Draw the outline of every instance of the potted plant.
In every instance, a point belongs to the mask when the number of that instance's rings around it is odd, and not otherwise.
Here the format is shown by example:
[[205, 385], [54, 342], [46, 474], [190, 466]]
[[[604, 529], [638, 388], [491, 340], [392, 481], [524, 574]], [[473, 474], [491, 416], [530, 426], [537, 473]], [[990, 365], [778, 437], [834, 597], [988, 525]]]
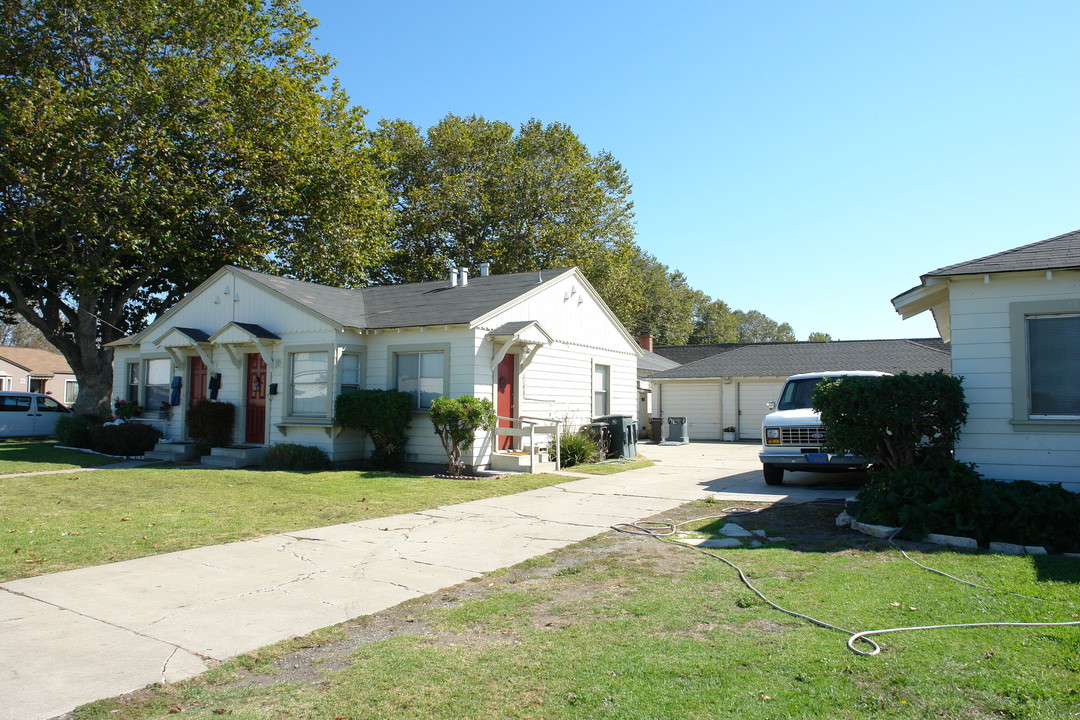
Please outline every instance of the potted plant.
[[737, 440], [736, 435], [737, 431], [735, 426], [727, 426], [723, 428], [723, 442], [733, 442]]

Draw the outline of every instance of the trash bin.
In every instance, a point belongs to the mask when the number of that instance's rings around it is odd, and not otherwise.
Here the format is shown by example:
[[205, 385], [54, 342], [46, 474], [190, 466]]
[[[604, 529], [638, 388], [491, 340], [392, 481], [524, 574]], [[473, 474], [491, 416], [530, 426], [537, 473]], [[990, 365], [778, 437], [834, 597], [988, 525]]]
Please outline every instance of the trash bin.
[[608, 448], [608, 457], [632, 458], [637, 456], [637, 423], [632, 415], [606, 415], [595, 419], [594, 423], [605, 423], [609, 429], [610, 444]]
[[689, 439], [687, 433], [687, 421], [686, 417], [670, 417], [668, 420], [669, 431], [668, 432], [668, 439], [662, 444], [669, 445], [680, 445], [689, 443]]
[[606, 457], [609, 451], [611, 436], [611, 429], [608, 423], [599, 421], [595, 421], [584, 426], [589, 436], [593, 441], [599, 447]]
[[650, 437], [654, 443], [660, 443], [663, 439], [663, 428], [664, 426], [663, 419], [659, 417], [650, 418]]

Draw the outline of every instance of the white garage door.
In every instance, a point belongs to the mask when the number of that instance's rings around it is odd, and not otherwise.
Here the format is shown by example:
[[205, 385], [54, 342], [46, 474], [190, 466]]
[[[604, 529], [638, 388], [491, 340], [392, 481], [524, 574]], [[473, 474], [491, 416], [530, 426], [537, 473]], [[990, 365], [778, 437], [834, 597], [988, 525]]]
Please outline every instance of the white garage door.
[[761, 424], [766, 414], [770, 411], [766, 403], [776, 401], [785, 381], [771, 381], [767, 382], [739, 382], [739, 439], [760, 439]]
[[664, 382], [661, 391], [662, 410], [664, 418], [680, 416], [687, 418], [687, 433], [690, 440], [721, 440], [720, 409], [720, 384], [716, 382], [696, 382], [690, 383]]

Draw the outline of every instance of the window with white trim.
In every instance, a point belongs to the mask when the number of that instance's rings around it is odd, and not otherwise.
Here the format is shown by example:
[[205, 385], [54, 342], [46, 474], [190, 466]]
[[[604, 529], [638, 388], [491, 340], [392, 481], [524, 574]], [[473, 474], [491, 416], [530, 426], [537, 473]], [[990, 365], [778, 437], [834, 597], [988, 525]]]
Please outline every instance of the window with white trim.
[[78, 382], [75, 380], [65, 380], [64, 393], [64, 403], [68, 405], [72, 404], [76, 401], [78, 394]]
[[344, 352], [340, 357], [338, 363], [338, 373], [340, 388], [340, 394], [344, 394], [358, 391], [361, 387], [361, 355], [357, 353]]
[[1080, 314], [1059, 314], [1055, 315], [1026, 315], [1029, 414], [1032, 419], [1080, 419]]
[[395, 386], [398, 390], [411, 393], [414, 399], [413, 405], [414, 409], [429, 408], [433, 400], [445, 393], [445, 354], [442, 350], [430, 352], [395, 352], [396, 378]]
[[140, 365], [136, 362], [127, 363], [125, 376], [126, 380], [126, 395], [124, 399], [128, 402], [139, 404], [139, 387]]
[[294, 416], [317, 417], [326, 417], [328, 412], [328, 389], [327, 385], [329, 352], [324, 351], [290, 353], [291, 375], [289, 385], [290, 414]]
[[593, 413], [594, 417], [602, 416], [610, 414], [610, 366], [597, 364], [593, 366]]
[[169, 401], [171, 389], [170, 387], [172, 372], [171, 360], [167, 358], [147, 359], [145, 373], [146, 380], [143, 392], [143, 408], [148, 411], [156, 411], [160, 409], [162, 404]]

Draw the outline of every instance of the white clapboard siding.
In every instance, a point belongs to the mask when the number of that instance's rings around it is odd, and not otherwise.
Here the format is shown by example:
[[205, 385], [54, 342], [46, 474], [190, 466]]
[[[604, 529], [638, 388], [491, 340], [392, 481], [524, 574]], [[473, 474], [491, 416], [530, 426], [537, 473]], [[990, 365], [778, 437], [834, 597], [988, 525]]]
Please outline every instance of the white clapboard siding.
[[953, 373], [962, 377], [969, 408], [969, 420], [963, 428], [957, 447], [957, 460], [976, 463], [980, 472], [989, 478], [1060, 483], [1071, 489], [1080, 490], [1080, 432], [1028, 432], [1021, 426], [1013, 426], [1013, 367], [1010, 325], [1010, 303], [1077, 298], [1080, 294], [1080, 272], [1054, 271], [1049, 279], [1044, 272], [992, 274], [987, 283], [983, 276], [951, 278], [950, 283], [952, 361]]

